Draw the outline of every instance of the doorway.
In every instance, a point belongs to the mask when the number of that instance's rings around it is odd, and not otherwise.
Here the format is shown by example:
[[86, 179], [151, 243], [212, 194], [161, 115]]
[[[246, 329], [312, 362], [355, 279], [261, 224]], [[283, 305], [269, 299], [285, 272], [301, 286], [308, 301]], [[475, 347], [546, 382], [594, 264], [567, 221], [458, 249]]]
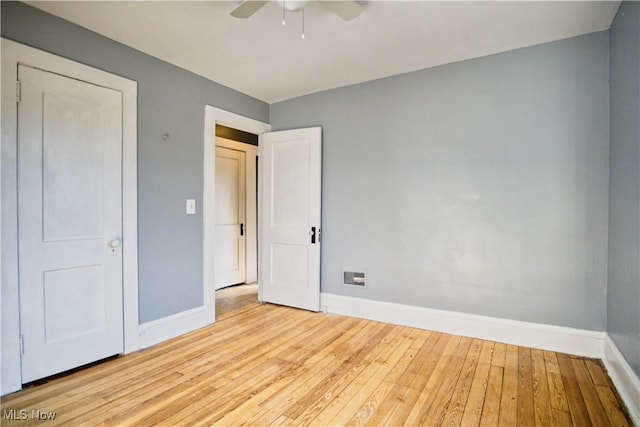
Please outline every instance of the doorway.
[[[264, 145], [260, 147], [259, 185], [261, 193], [257, 201], [261, 233], [258, 263], [261, 267], [258, 288], [258, 300], [317, 311], [320, 307], [320, 241], [322, 129], [318, 127], [272, 132], [270, 125], [210, 106], [205, 106], [203, 219], [204, 241], [203, 253], [205, 310], [215, 322], [215, 213], [216, 209], [215, 188], [215, 153], [216, 143], [215, 126], [219, 124], [256, 134]], [[278, 233], [290, 223], [293, 233]], [[295, 197], [285, 196], [293, 188]], [[276, 217], [267, 213], [274, 211]]]
[[215, 206], [215, 241], [214, 245], [215, 253], [214, 261], [216, 317], [221, 313], [226, 313], [258, 300], [257, 272], [258, 264], [258, 180], [257, 176], [258, 154], [258, 134], [233, 127], [215, 123], [215, 184], [214, 188]]
[[[206, 314], [212, 323], [216, 317], [215, 277], [216, 239], [216, 203], [215, 192], [216, 182], [215, 178], [216, 150], [217, 142], [216, 129], [218, 125], [252, 134], [259, 137], [272, 129], [270, 125], [256, 120], [208, 105], [205, 105], [203, 200], [203, 283]], [[248, 208], [247, 225], [255, 220], [255, 227], [247, 227], [245, 232], [246, 240], [246, 250], [250, 255], [254, 250], [255, 255], [246, 257], [246, 283], [257, 283], [257, 268], [258, 264], [257, 237], [258, 220], [257, 213], [260, 208], [256, 189], [253, 194], [247, 196], [250, 204], [254, 204], [256, 208]], [[259, 149], [258, 145], [244, 144], [243, 148], [253, 152], [247, 159], [247, 170], [249, 174], [246, 182], [257, 182], [258, 173], [257, 162]], [[231, 142], [221, 142], [225, 148], [236, 149], [239, 143], [231, 139]], [[261, 292], [258, 285], [258, 301]], [[222, 135], [221, 138], [228, 139], [228, 135]], [[253, 212], [254, 218], [250, 218]]]

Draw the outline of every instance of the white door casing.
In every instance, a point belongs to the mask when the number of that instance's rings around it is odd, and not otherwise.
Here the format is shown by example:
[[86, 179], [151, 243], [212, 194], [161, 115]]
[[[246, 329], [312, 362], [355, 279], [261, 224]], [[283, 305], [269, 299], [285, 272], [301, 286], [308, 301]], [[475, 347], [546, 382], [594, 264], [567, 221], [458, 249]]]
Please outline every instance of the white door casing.
[[[208, 105], [205, 105], [204, 111], [203, 156], [203, 223], [203, 284], [205, 308], [205, 314], [207, 323], [215, 322], [215, 243], [216, 239], [215, 226], [215, 150], [216, 144], [215, 125], [219, 124], [259, 135], [272, 129], [269, 124]], [[250, 246], [257, 240], [256, 235], [257, 227], [250, 227], [247, 231], [247, 250], [249, 254], [258, 249]], [[252, 181], [255, 176], [255, 164], [252, 160], [253, 167], [248, 163], [247, 170], [254, 172], [247, 177], [247, 181]], [[256, 277], [257, 265], [254, 264], [252, 269], [248, 264], [247, 270], [253, 270], [252, 277]], [[257, 147], [246, 147], [252, 151], [252, 157], [255, 162]], [[248, 197], [261, 203], [260, 199], [247, 191]], [[227, 141], [224, 146], [230, 148], [236, 148], [234, 143]], [[260, 285], [258, 291], [260, 299], [261, 290]], [[252, 280], [248, 275], [247, 280]], [[258, 207], [259, 212], [262, 207]], [[248, 212], [252, 211], [248, 207]]]
[[321, 127], [267, 133], [263, 135], [261, 148], [262, 186], [262, 231], [260, 281], [263, 301], [316, 311], [320, 308], [321, 160]]
[[22, 382], [29, 382], [116, 354], [123, 353], [122, 231], [122, 94], [114, 90], [21, 65], [18, 72], [21, 85], [21, 101], [18, 107], [18, 190], [20, 314], [23, 344], [22, 367]]
[[245, 181], [246, 157], [244, 152], [216, 146], [216, 182], [215, 186], [216, 210], [216, 239], [215, 246], [216, 256], [215, 260], [216, 282], [216, 290], [231, 285], [245, 282], [246, 274], [246, 211], [245, 200], [246, 185]]

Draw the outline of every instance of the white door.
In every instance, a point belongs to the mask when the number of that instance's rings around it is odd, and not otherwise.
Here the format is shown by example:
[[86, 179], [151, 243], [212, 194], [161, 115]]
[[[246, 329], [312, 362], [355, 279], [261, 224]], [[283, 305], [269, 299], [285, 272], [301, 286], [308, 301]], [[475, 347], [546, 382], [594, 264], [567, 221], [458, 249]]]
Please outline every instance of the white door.
[[321, 193], [321, 127], [267, 133], [263, 135], [261, 150], [263, 171], [262, 176], [262, 249], [260, 269], [261, 296], [263, 301], [315, 311], [320, 309], [320, 247]]
[[219, 289], [231, 285], [245, 282], [246, 270], [246, 261], [245, 182], [245, 173], [246, 161], [244, 152], [216, 146], [215, 185], [215, 220], [216, 224], [215, 233], [215, 288]]
[[22, 361], [22, 383], [28, 382], [123, 352], [123, 292], [121, 239], [122, 229], [122, 98], [121, 92], [20, 65], [18, 72], [21, 88], [21, 100], [18, 105], [18, 181], [20, 318], [23, 350]]

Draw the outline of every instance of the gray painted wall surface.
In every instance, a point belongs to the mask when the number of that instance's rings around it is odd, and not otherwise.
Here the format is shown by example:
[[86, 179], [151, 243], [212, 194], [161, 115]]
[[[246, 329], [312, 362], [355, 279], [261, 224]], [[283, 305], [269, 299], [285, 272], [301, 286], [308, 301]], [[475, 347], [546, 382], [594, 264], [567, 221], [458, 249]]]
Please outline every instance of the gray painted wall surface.
[[610, 29], [610, 197], [609, 254], [608, 313], [608, 332], [637, 375], [640, 375], [640, 2], [623, 2]]
[[[270, 116], [274, 130], [320, 125], [323, 129], [323, 210], [322, 291], [341, 295], [600, 331], [606, 329], [608, 178], [608, 32], [602, 32], [301, 97], [271, 105]], [[352, 289], [341, 285], [341, 268], [368, 271], [367, 289]]]
[[[208, 104], [262, 121], [268, 121], [269, 106], [265, 103], [196, 75], [21, 3], [3, 1], [1, 29], [3, 37], [123, 76], [138, 82], [138, 179], [139, 293], [140, 323], [147, 322], [203, 305], [202, 266], [202, 219], [204, 106]], [[186, 198], [196, 198], [197, 215], [185, 215], [185, 202]], [[170, 134], [169, 140], [163, 140], [164, 133]]]

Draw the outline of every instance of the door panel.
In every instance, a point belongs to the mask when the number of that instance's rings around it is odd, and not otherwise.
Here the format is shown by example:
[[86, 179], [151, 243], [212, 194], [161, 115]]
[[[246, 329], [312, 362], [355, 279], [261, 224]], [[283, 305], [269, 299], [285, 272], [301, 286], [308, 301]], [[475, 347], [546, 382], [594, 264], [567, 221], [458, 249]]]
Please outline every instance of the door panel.
[[309, 184], [310, 179], [309, 174], [310, 141], [303, 139], [302, 140], [284, 141], [272, 145], [272, 184], [273, 188], [279, 191], [273, 195], [279, 196], [272, 199], [272, 224], [277, 227], [307, 227], [309, 223], [309, 199], [311, 190]]
[[[97, 265], [50, 271], [44, 272], [44, 302], [45, 324], [45, 343], [52, 343], [66, 340], [84, 334], [98, 332], [106, 328], [105, 310], [104, 265]], [[69, 311], [69, 306], [75, 307]]]
[[23, 339], [22, 382], [28, 382], [123, 352], [122, 252], [120, 242], [122, 230], [122, 96], [120, 92], [21, 65], [19, 71], [23, 98], [18, 105], [18, 180], [20, 317]]
[[246, 277], [246, 240], [244, 229], [246, 225], [245, 216], [245, 179], [246, 157], [244, 152], [216, 146], [216, 174], [215, 195], [216, 207], [215, 213], [216, 228], [215, 261], [216, 289], [244, 282]]
[[[102, 160], [103, 142], [99, 137], [100, 127], [93, 126], [100, 118], [102, 106], [89, 99], [80, 99], [55, 93], [44, 92], [43, 107], [43, 128], [48, 132], [42, 143], [43, 168], [42, 175], [44, 238], [46, 242], [58, 240], [70, 240], [99, 237], [102, 230], [102, 174], [97, 172], [102, 169]], [[85, 209], [91, 205], [96, 209]]]
[[263, 230], [261, 266], [261, 293], [263, 301], [317, 311], [320, 307], [320, 241], [319, 237], [321, 213], [321, 127], [268, 133], [263, 135], [262, 145], [263, 165], [264, 170], [262, 183], [263, 205]]

